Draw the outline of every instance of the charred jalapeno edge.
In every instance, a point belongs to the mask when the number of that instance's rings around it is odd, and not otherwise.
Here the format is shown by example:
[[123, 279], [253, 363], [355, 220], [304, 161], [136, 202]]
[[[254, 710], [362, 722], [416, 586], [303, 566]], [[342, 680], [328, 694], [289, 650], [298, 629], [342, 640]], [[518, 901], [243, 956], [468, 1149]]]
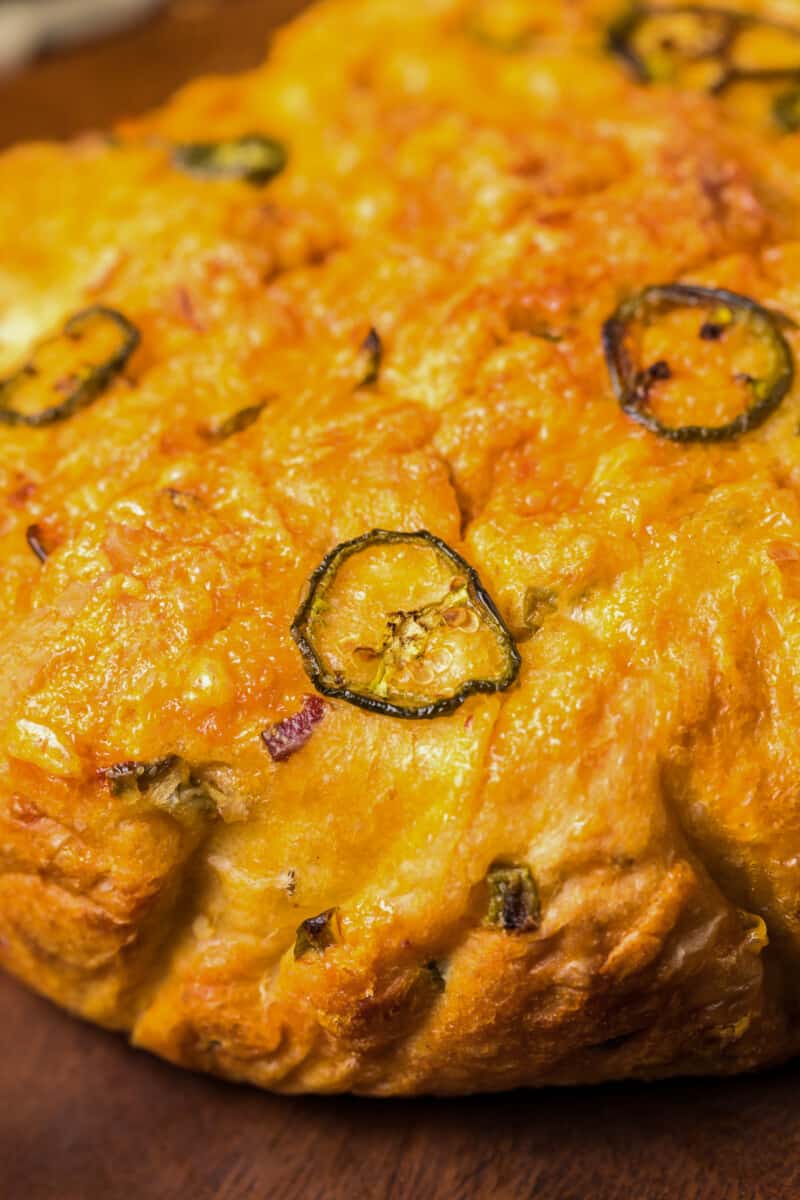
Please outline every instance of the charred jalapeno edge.
[[[28, 362], [0, 383], [0, 422], [12, 426], [44, 427], [67, 419], [96, 400], [108, 387], [116, 376], [121, 372], [140, 343], [140, 332], [120, 311], [104, 306], [93, 306], [77, 312], [66, 322], [60, 333], [39, 343], [33, 350]], [[28, 414], [17, 412], [10, 406], [13, 399], [13, 385], [20, 376], [29, 375], [34, 371], [33, 360], [38, 349], [48, 342], [75, 336], [80, 324], [96, 317], [110, 320], [118, 327], [123, 337], [119, 350], [104, 362], [95, 365], [84, 379], [78, 381], [73, 391], [59, 404], [46, 407], [36, 413]]]
[[[485, 590], [475, 569], [441, 539], [427, 531], [403, 532], [376, 529], [357, 538], [339, 545], [329, 552], [310, 577], [307, 594], [292, 622], [291, 633], [300, 651], [307, 674], [318, 691], [329, 697], [343, 700], [374, 713], [406, 719], [429, 719], [453, 713], [471, 694], [503, 692], [517, 680], [521, 664], [521, 659], [513, 638], [491, 598]], [[353, 555], [372, 545], [421, 542], [432, 547], [447, 558], [466, 577], [469, 596], [476, 601], [504, 645], [508, 664], [505, 674], [498, 680], [475, 679], [467, 681], [453, 696], [414, 708], [404, 708], [376, 697], [355, 692], [329, 676], [312, 646], [310, 627], [315, 603], [321, 591], [335, 576], [341, 563]]]
[[[722, 289], [673, 284], [647, 288], [623, 303], [603, 327], [603, 347], [612, 384], [622, 409], [627, 415], [656, 435], [680, 443], [698, 442], [711, 443], [732, 440], [760, 426], [779, 406], [791, 388], [794, 380], [794, 358], [790, 347], [779, 326], [794, 324], [782, 314], [771, 311], [747, 297]], [[648, 309], [655, 310], [707, 306], [722, 306], [745, 314], [750, 320], [762, 324], [771, 341], [778, 364], [764, 394], [731, 421], [719, 426], [667, 426], [648, 411], [649, 385], [644, 372], [631, 362], [624, 345], [626, 330]]]
[[[180, 143], [172, 147], [172, 162], [179, 169], [193, 176], [208, 179], [240, 179], [254, 186], [263, 186], [283, 171], [287, 165], [288, 155], [285, 146], [275, 139], [262, 134], [250, 133], [236, 138], [214, 141]], [[240, 157], [237, 163], [237, 153]]]

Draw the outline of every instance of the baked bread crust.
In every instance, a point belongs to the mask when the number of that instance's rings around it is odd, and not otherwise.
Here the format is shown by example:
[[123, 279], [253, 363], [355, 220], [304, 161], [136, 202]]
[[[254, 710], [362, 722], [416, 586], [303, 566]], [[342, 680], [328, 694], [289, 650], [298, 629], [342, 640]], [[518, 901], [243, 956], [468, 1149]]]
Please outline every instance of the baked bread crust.
[[[794, 1055], [800, 928], [800, 745], [797, 737], [800, 631], [800, 409], [796, 387], [761, 427], [720, 445], [674, 444], [638, 425], [617, 404], [602, 355], [601, 327], [622, 299], [646, 285], [678, 281], [729, 289], [800, 321], [800, 138], [777, 131], [750, 97], [640, 82], [605, 45], [618, 0], [507, 5], [506, 21], [525, 25], [512, 46], [462, 0], [328, 0], [281, 35], [264, 68], [239, 78], [199, 80], [152, 117], [121, 127], [118, 139], [22, 147], [0, 159], [0, 367], [9, 372], [72, 313], [100, 303], [126, 314], [142, 341], [103, 395], [59, 425], [0, 428], [0, 962], [56, 1002], [175, 1062], [277, 1090], [406, 1094], [750, 1070]], [[520, 680], [499, 695], [471, 695], [453, 714], [409, 722], [326, 698], [287, 753], [271, 754], [261, 734], [303, 711], [313, 689], [289, 630], [307, 578], [330, 548], [374, 528], [431, 531], [472, 563], [520, 645]], [[177, 170], [169, 146], [263, 131], [287, 146], [288, 168], [262, 188]], [[488, 921], [487, 873], [497, 861], [529, 866], [541, 912], [523, 928]], [[331, 943], [294, 956], [298, 925], [334, 909]], [[362, 345], [374, 326], [384, 347], [379, 376], [364, 386]], [[732, 9], [788, 20], [788, 4], [751, 2]], [[223, 438], [230, 415], [261, 405], [254, 420]]]

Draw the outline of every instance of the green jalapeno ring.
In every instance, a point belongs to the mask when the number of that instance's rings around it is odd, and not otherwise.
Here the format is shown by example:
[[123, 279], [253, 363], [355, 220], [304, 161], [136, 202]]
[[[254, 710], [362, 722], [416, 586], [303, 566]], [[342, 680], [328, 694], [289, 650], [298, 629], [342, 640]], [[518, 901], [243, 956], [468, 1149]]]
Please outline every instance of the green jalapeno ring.
[[718, 61], [721, 74], [707, 89], [710, 95], [719, 95], [735, 83], [747, 80], [769, 82], [786, 78], [796, 79], [800, 73], [800, 61], [797, 68], [741, 69], [731, 63], [731, 56], [741, 35], [749, 29], [764, 27], [780, 31], [798, 39], [798, 50], [800, 58], [800, 30], [781, 21], [750, 13], [740, 12], [719, 7], [705, 7], [688, 4], [662, 8], [636, 7], [622, 16], [608, 31], [608, 48], [628, 65], [641, 83], [657, 82], [658, 76], [645, 56], [638, 51], [634, 43], [637, 32], [649, 22], [671, 17], [692, 16], [708, 20], [716, 20], [720, 25], [718, 37], [706, 49], [693, 53], [685, 53], [677, 60], [685, 64], [704, 61]]
[[[342, 700], [373, 713], [407, 719], [430, 719], [451, 714], [471, 695], [478, 693], [495, 693], [506, 690], [517, 680], [521, 666], [521, 658], [512, 636], [491, 598], [484, 588], [476, 571], [443, 540], [425, 530], [413, 532], [389, 531], [377, 529], [337, 546], [328, 553], [310, 577], [307, 592], [291, 624], [291, 633], [301, 654], [306, 672], [317, 690], [328, 697]], [[326, 669], [314, 647], [312, 624], [317, 611], [343, 562], [365, 549], [377, 545], [405, 544], [420, 542], [434, 549], [456, 568], [458, 575], [465, 579], [468, 595], [503, 647], [507, 669], [496, 679], [468, 679], [453, 695], [422, 705], [406, 708], [380, 697], [351, 689], [343, 680]]]
[[249, 133], [234, 139], [179, 144], [173, 147], [172, 154], [173, 164], [188, 174], [207, 179], [239, 179], [257, 187], [263, 186], [284, 170], [289, 159], [285, 146], [277, 140], [258, 133]]
[[[698, 442], [711, 443], [732, 440], [760, 426], [779, 406], [792, 387], [794, 380], [794, 357], [780, 326], [794, 324], [784, 314], [773, 312], [747, 297], [722, 289], [676, 284], [650, 287], [624, 302], [603, 327], [603, 347], [612, 385], [624, 413], [656, 435], [678, 443]], [[674, 427], [665, 425], [648, 410], [650, 383], [664, 374], [660, 371], [648, 381], [631, 361], [624, 345], [625, 334], [631, 323], [654, 312], [685, 307], [703, 307], [722, 306], [735, 312], [744, 313], [749, 323], [758, 325], [770, 340], [777, 365], [762, 395], [756, 395], [755, 401], [730, 422], [714, 427], [691, 425]]]
[[[0, 423], [13, 426], [44, 427], [67, 419], [79, 410], [88, 406], [106, 390], [116, 376], [121, 372], [140, 343], [141, 338], [138, 329], [120, 312], [107, 306], [97, 305], [79, 311], [66, 322], [60, 333], [39, 343], [28, 362], [0, 383]], [[119, 349], [104, 362], [91, 366], [83, 376], [78, 376], [74, 387], [60, 403], [48, 406], [37, 412], [29, 414], [17, 411], [12, 407], [14, 386], [17, 381], [37, 373], [33, 361], [38, 350], [62, 339], [79, 341], [83, 326], [95, 319], [110, 321], [118, 328], [122, 336]]]
[[651, 83], [655, 81], [655, 77], [645, 58], [637, 52], [632, 40], [639, 29], [649, 21], [663, 17], [695, 16], [720, 20], [724, 25], [717, 42], [704, 52], [688, 56], [684, 61], [691, 62], [720, 60], [724, 79], [728, 76], [725, 60], [739, 33], [752, 19], [748, 15], [723, 8], [714, 8], [688, 4], [662, 8], [638, 7], [626, 13], [609, 27], [607, 38], [608, 49], [627, 64], [641, 83]]

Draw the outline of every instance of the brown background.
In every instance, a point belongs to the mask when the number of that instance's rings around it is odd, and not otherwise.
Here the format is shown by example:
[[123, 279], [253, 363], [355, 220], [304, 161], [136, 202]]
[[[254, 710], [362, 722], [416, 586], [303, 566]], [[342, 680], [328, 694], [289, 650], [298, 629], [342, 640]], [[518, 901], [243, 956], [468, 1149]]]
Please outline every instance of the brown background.
[[307, 0], [173, 0], [162, 13], [121, 36], [95, 43], [66, 54], [48, 56], [9, 80], [0, 81], [0, 145], [31, 138], [53, 138], [107, 125], [115, 119], [140, 112], [163, 101], [176, 86], [198, 73], [241, 70], [261, 61], [272, 29], [305, 7]]
[[[534, 1200], [800, 1200], [800, 1069], [790, 1069], [750, 1079], [514, 1094], [457, 1101], [371, 1102], [347, 1098], [281, 1099], [191, 1076], [128, 1049], [121, 1040], [80, 1024], [0, 976], [0, 1200], [367, 1200]], [[236, 69], [258, 62], [271, 24], [302, 7], [301, 0], [182, 0], [132, 34], [38, 63], [14, 79], [0, 83], [0, 144], [26, 137], [61, 136], [158, 103], [177, 83], [199, 71]]]
[[523, 1093], [460, 1100], [370, 1101], [344, 1097], [279, 1098], [183, 1073], [126, 1046], [122, 1040], [79, 1023], [0, 976], [0, 1195], [6, 1200], [535, 1200], [795, 1200], [800, 1196], [800, 1075], [795, 1069], [731, 1081], [686, 1082]]

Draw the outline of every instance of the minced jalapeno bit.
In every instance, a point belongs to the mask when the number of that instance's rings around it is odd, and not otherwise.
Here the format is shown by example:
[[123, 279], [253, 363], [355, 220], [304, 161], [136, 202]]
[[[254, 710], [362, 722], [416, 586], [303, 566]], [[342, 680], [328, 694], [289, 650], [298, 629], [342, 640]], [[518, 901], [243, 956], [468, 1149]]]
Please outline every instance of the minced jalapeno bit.
[[60, 333], [39, 343], [26, 363], [0, 383], [0, 424], [41, 427], [65, 420], [97, 399], [123, 369], [140, 341], [139, 331], [122, 314], [111, 308], [96, 306], [79, 312], [68, 320]]
[[273, 138], [258, 134], [249, 134], [235, 139], [207, 142], [184, 143], [174, 147], [172, 153], [174, 164], [186, 173], [204, 178], [229, 179], [240, 179], [254, 186], [263, 186], [285, 169], [288, 157], [285, 147]]
[[[780, 326], [793, 324], [781, 314], [772, 312], [745, 296], [719, 289], [674, 284], [647, 288], [621, 305], [604, 326], [603, 343], [611, 381], [624, 413], [656, 435], [677, 442], [718, 442], [733, 439], [761, 425], [789, 393], [794, 377], [794, 358]], [[738, 405], [743, 397], [746, 406], [733, 417], [720, 422], [684, 424], [670, 418], [676, 412], [728, 414], [732, 398]]]
[[319, 691], [374, 712], [402, 718], [434, 718], [454, 711], [471, 693], [500, 691], [509, 687], [518, 675], [521, 659], [510, 634], [473, 568], [443, 541], [426, 531], [410, 533], [376, 530], [332, 550], [312, 575], [307, 595], [291, 627], [312, 682]]
[[299, 959], [309, 952], [313, 951], [320, 954], [339, 940], [338, 908], [334, 907], [303, 921], [297, 930], [294, 948], [294, 958]]
[[528, 865], [515, 865], [496, 863], [490, 869], [486, 878], [489, 900], [485, 924], [509, 932], [528, 932], [538, 929], [540, 922], [540, 906], [538, 890]]

